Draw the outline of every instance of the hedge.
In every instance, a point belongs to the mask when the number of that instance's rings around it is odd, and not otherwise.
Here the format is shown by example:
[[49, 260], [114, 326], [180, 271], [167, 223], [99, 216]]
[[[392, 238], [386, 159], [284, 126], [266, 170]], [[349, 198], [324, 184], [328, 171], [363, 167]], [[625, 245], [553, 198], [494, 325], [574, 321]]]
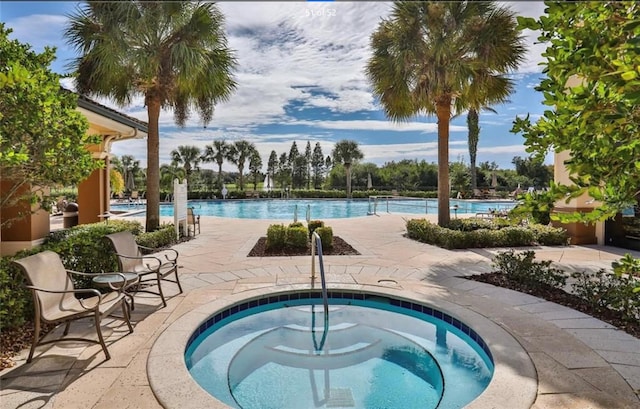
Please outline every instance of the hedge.
[[516, 226], [500, 220], [462, 219], [452, 220], [448, 228], [442, 227], [423, 219], [411, 219], [406, 222], [407, 235], [411, 239], [449, 249], [479, 248], [492, 247], [513, 247], [537, 245], [568, 245], [568, 237], [564, 229], [540, 225]]

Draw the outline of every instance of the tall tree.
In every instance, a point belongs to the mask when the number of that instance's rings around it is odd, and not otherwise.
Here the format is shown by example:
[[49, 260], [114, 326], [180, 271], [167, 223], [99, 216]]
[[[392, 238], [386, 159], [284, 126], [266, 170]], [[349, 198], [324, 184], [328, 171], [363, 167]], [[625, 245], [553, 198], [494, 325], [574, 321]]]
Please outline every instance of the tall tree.
[[[49, 66], [55, 58], [55, 50], [48, 48], [41, 54], [34, 53], [30, 46], [8, 38], [11, 31], [0, 22], [0, 173], [3, 183], [3, 191], [0, 197], [0, 209], [26, 203], [24, 214], [9, 218], [6, 213], [2, 215], [2, 225], [7, 225], [41, 208], [48, 209], [52, 199], [44, 187], [74, 185], [82, 181], [102, 164], [94, 159], [85, 147], [99, 142], [99, 138], [87, 136], [88, 123], [82, 114], [77, 111], [77, 96], [60, 88], [60, 76], [52, 72]], [[12, 182], [10, 186], [3, 182]]]
[[187, 189], [191, 188], [192, 175], [193, 171], [198, 169], [201, 158], [201, 151], [197, 146], [181, 145], [171, 152], [172, 161], [176, 164], [181, 165], [184, 169], [187, 181]]
[[239, 189], [244, 191], [244, 169], [246, 161], [250, 158], [252, 154], [256, 149], [254, 144], [249, 142], [245, 140], [240, 140], [235, 142], [230, 146], [228, 159], [234, 164], [238, 167], [239, 175]]
[[171, 2], [129, 1], [113, 2], [89, 1], [71, 16], [65, 32], [68, 41], [81, 55], [69, 65], [75, 72], [76, 89], [81, 93], [111, 98], [121, 106], [128, 104], [134, 96], [142, 95], [148, 112], [146, 218], [146, 231], [153, 231], [159, 227], [159, 117], [161, 108], [173, 108], [175, 122], [180, 126], [184, 126], [191, 110], [195, 108], [205, 126], [212, 120], [214, 106], [230, 97], [236, 86], [231, 73], [236, 63], [233, 53], [227, 46], [223, 15], [214, 3], [181, 1]]
[[288, 159], [288, 166], [291, 171], [291, 179], [292, 187], [295, 188], [297, 187], [298, 178], [296, 173], [298, 170], [295, 165], [298, 158], [300, 154], [297, 145], [296, 141], [293, 141], [289, 152]]
[[253, 190], [257, 190], [258, 178], [261, 174], [261, 171], [263, 164], [262, 160], [259, 153], [257, 149], [254, 149], [249, 158], [249, 169], [251, 174], [253, 178]]
[[637, 204], [640, 196], [640, 86], [640, 48], [637, 43], [640, 36], [640, 3], [628, 1], [586, 2], [545, 2], [547, 15], [538, 20], [519, 18], [522, 27], [541, 31], [539, 40], [549, 44], [545, 52], [545, 76], [537, 90], [543, 92], [545, 105], [556, 107], [546, 111], [534, 125], [527, 117], [514, 120], [513, 132], [523, 132], [528, 150], [543, 158], [550, 150], [570, 152], [570, 159], [565, 164], [570, 174], [572, 185], [551, 184], [551, 192], [557, 199], [572, 198], [587, 194], [602, 204], [587, 213], [552, 215], [567, 221], [588, 221], [603, 220], [614, 216], [623, 209]]
[[[390, 19], [383, 19], [371, 38], [373, 53], [366, 67], [366, 72], [373, 86], [374, 93], [380, 100], [387, 116], [394, 121], [405, 121], [422, 114], [436, 114], [438, 123], [438, 225], [447, 225], [450, 219], [449, 196], [449, 124], [456, 99], [468, 95], [472, 84], [491, 83], [505, 77], [505, 73], [517, 67], [520, 57], [515, 53], [508, 55], [499, 55], [505, 50], [501, 43], [504, 39], [495, 35], [500, 29], [498, 25], [515, 19], [514, 14], [494, 2], [474, 1], [442, 2], [426, 1], [399, 1], [394, 3]], [[470, 107], [470, 98], [465, 103]]]
[[272, 150], [268, 159], [267, 168], [267, 173], [269, 176], [268, 181], [269, 185], [267, 187], [269, 191], [275, 188], [274, 184], [275, 182], [275, 175], [278, 165], [278, 157], [276, 151]]
[[218, 189], [222, 189], [222, 168], [224, 161], [228, 158], [229, 154], [230, 145], [228, 145], [224, 139], [219, 140], [214, 140], [212, 145], [206, 145], [202, 160], [206, 162], [215, 162], [218, 166], [218, 175], [217, 184]]
[[347, 197], [352, 198], [351, 189], [351, 166], [353, 163], [363, 159], [364, 155], [359, 148], [357, 142], [349, 140], [342, 140], [337, 142], [332, 152], [333, 160], [333, 164], [339, 163], [343, 164], [345, 169]]
[[287, 154], [283, 152], [279, 158], [278, 166], [277, 177], [280, 181], [282, 190], [284, 190], [286, 186], [289, 182], [291, 175], [291, 166], [290, 168]]
[[311, 178], [311, 165], [312, 151], [310, 141], [307, 141], [307, 144], [306, 144], [304, 157], [306, 162], [306, 174], [307, 190], [310, 190]]
[[317, 142], [314, 148], [311, 160], [311, 166], [313, 171], [314, 189], [318, 189], [320, 186], [322, 181], [323, 171], [325, 166], [324, 157], [321, 146], [319, 142]]

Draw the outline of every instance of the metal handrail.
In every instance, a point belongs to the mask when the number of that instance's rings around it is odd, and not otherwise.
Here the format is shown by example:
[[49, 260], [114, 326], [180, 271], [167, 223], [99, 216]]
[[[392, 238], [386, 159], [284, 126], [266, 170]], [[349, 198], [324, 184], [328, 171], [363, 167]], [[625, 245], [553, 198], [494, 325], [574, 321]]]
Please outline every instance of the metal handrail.
[[[315, 281], [315, 255], [317, 249], [318, 258], [319, 262], [322, 292], [324, 312], [324, 329], [322, 338], [319, 345], [316, 343], [315, 336], [315, 331], [312, 331], [314, 344], [316, 351], [322, 350], [328, 334], [328, 297], [322, 251], [322, 242], [320, 237], [317, 232], [313, 232], [311, 243], [311, 254], [312, 260], [311, 273], [312, 285]], [[315, 316], [312, 308], [312, 325], [315, 325]]]

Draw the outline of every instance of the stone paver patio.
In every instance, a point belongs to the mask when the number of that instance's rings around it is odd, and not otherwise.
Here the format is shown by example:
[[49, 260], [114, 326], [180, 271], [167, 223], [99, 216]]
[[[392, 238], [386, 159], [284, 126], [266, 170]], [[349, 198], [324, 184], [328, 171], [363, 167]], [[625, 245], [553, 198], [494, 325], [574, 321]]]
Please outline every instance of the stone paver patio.
[[[527, 357], [514, 357], [506, 363], [515, 376], [538, 385], [533, 396], [519, 396], [514, 388], [486, 392], [510, 396], [532, 408], [640, 408], [640, 340], [580, 312], [528, 295], [461, 278], [468, 275], [491, 271], [491, 257], [501, 249], [479, 249], [472, 251], [449, 251], [403, 238], [404, 219], [416, 216], [384, 215], [359, 218], [326, 220], [337, 234], [362, 253], [358, 256], [326, 256], [329, 286], [354, 288], [369, 286], [396, 294], [417, 294], [433, 303], [453, 303], [463, 311], [485, 317], [513, 336], [526, 352]], [[0, 408], [157, 408], [162, 407], [150, 385], [150, 378], [157, 383], [156, 373], [148, 373], [148, 359], [153, 346], [161, 334], [181, 317], [197, 309], [225, 298], [295, 286], [309, 286], [310, 257], [285, 257], [251, 258], [245, 256], [273, 221], [202, 217], [202, 233], [193, 240], [174, 246], [180, 253], [180, 274], [185, 292], [177, 296], [173, 285], [163, 286], [172, 297], [163, 309], [158, 298], [144, 293], [136, 297], [136, 309], [133, 314], [134, 333], [129, 335], [118, 320], [106, 320], [105, 333], [112, 359], [106, 362], [99, 346], [66, 342], [38, 348], [32, 364], [25, 364], [26, 350], [21, 354], [15, 368], [0, 372]], [[626, 251], [598, 246], [571, 246], [562, 248], [535, 248], [539, 259], [551, 259], [564, 269], [588, 269], [607, 268]], [[89, 321], [72, 326], [72, 332], [90, 334], [95, 332]], [[388, 277], [399, 284], [392, 286], [383, 285], [378, 282]], [[199, 407], [200, 403], [185, 398], [185, 407]], [[534, 372], [525, 371], [527, 362], [533, 362]], [[501, 407], [484, 404], [476, 407]]]

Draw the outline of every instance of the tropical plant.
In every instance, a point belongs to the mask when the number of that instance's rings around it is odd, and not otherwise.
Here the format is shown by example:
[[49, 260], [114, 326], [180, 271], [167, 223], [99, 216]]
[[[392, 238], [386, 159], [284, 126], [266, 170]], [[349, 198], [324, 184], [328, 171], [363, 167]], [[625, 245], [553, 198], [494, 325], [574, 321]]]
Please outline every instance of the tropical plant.
[[159, 183], [159, 117], [161, 108], [172, 108], [176, 124], [184, 126], [194, 107], [205, 126], [212, 120], [214, 105], [229, 98], [236, 86], [231, 73], [236, 63], [233, 53], [228, 47], [224, 27], [224, 17], [215, 4], [207, 2], [154, 2], [129, 0], [114, 2], [88, 1], [71, 16], [65, 30], [66, 39], [80, 55], [70, 63], [78, 92], [111, 98], [121, 106], [128, 105], [135, 96], [143, 95], [148, 115], [146, 214], [146, 231], [153, 231], [159, 227]]
[[546, 111], [536, 123], [532, 124], [529, 118], [516, 118], [512, 132], [523, 134], [528, 151], [542, 158], [550, 151], [569, 153], [570, 160], [564, 162], [572, 183], [555, 185], [552, 190], [558, 200], [577, 198], [585, 193], [602, 203], [589, 212], [564, 213], [554, 216], [565, 222], [606, 220], [637, 202], [640, 191], [640, 95], [640, 3], [630, 1], [552, 2], [546, 2], [545, 15], [536, 20], [531, 18], [519, 18], [521, 27], [540, 31], [539, 41], [549, 44], [545, 52], [545, 76], [537, 90], [544, 94], [543, 104], [555, 107]]
[[164, 163], [160, 168], [160, 185], [161, 189], [168, 192], [172, 192], [173, 188], [174, 180], [177, 179], [181, 181], [186, 177], [185, 173], [184, 168], [179, 167], [174, 163], [168, 165]]
[[197, 146], [181, 145], [171, 152], [172, 162], [178, 165], [182, 165], [185, 172], [187, 183], [187, 189], [191, 189], [191, 178], [193, 171], [199, 169], [199, 163], [201, 160], [201, 154], [200, 150]]
[[121, 194], [124, 190], [124, 180], [121, 173], [115, 168], [111, 168], [109, 172], [110, 189], [113, 193], [117, 194]]
[[202, 160], [205, 162], [215, 162], [218, 166], [218, 178], [217, 180], [218, 188], [222, 188], [222, 168], [224, 161], [228, 158], [229, 154], [230, 145], [228, 145], [224, 139], [219, 140], [214, 140], [212, 145], [206, 145], [204, 155], [203, 153]]
[[339, 163], [344, 165], [346, 177], [346, 190], [348, 199], [352, 197], [351, 190], [351, 166], [353, 163], [363, 159], [364, 155], [359, 148], [357, 142], [349, 140], [342, 140], [337, 142], [332, 152], [333, 162], [334, 164]]
[[[0, 198], [0, 207], [3, 211], [1, 224], [5, 226], [42, 208], [48, 210], [53, 200], [45, 187], [76, 185], [104, 163], [93, 159], [86, 146], [99, 143], [100, 138], [87, 135], [88, 123], [82, 114], [77, 111], [77, 95], [60, 88], [60, 76], [50, 71], [49, 66], [55, 58], [54, 49], [46, 48], [42, 54], [35, 53], [30, 46], [8, 38], [11, 31], [0, 22], [0, 173], [2, 177], [2, 194]], [[3, 210], [13, 206], [19, 211], [14, 217]]]
[[456, 2], [410, 1], [399, 1], [394, 3], [390, 19], [383, 19], [371, 39], [373, 54], [367, 65], [366, 72], [373, 86], [373, 92], [380, 100], [386, 114], [392, 121], [406, 121], [420, 114], [436, 114], [438, 121], [438, 223], [444, 227], [450, 220], [449, 203], [449, 123], [454, 105], [458, 111], [462, 106], [473, 107], [472, 100], [483, 101], [481, 91], [492, 88], [491, 84], [504, 81], [506, 72], [515, 69], [520, 58], [518, 47], [505, 53], [503, 42], [510, 44], [512, 37], [504, 38], [499, 35], [508, 27], [515, 29], [515, 16], [507, 9], [499, 6], [494, 2], [460, 1]]
[[235, 142], [230, 146], [228, 156], [228, 160], [234, 164], [238, 167], [239, 175], [239, 180], [238, 187], [240, 191], [244, 190], [243, 176], [245, 163], [251, 156], [256, 149], [254, 144], [249, 142], [245, 140], [240, 140]]

